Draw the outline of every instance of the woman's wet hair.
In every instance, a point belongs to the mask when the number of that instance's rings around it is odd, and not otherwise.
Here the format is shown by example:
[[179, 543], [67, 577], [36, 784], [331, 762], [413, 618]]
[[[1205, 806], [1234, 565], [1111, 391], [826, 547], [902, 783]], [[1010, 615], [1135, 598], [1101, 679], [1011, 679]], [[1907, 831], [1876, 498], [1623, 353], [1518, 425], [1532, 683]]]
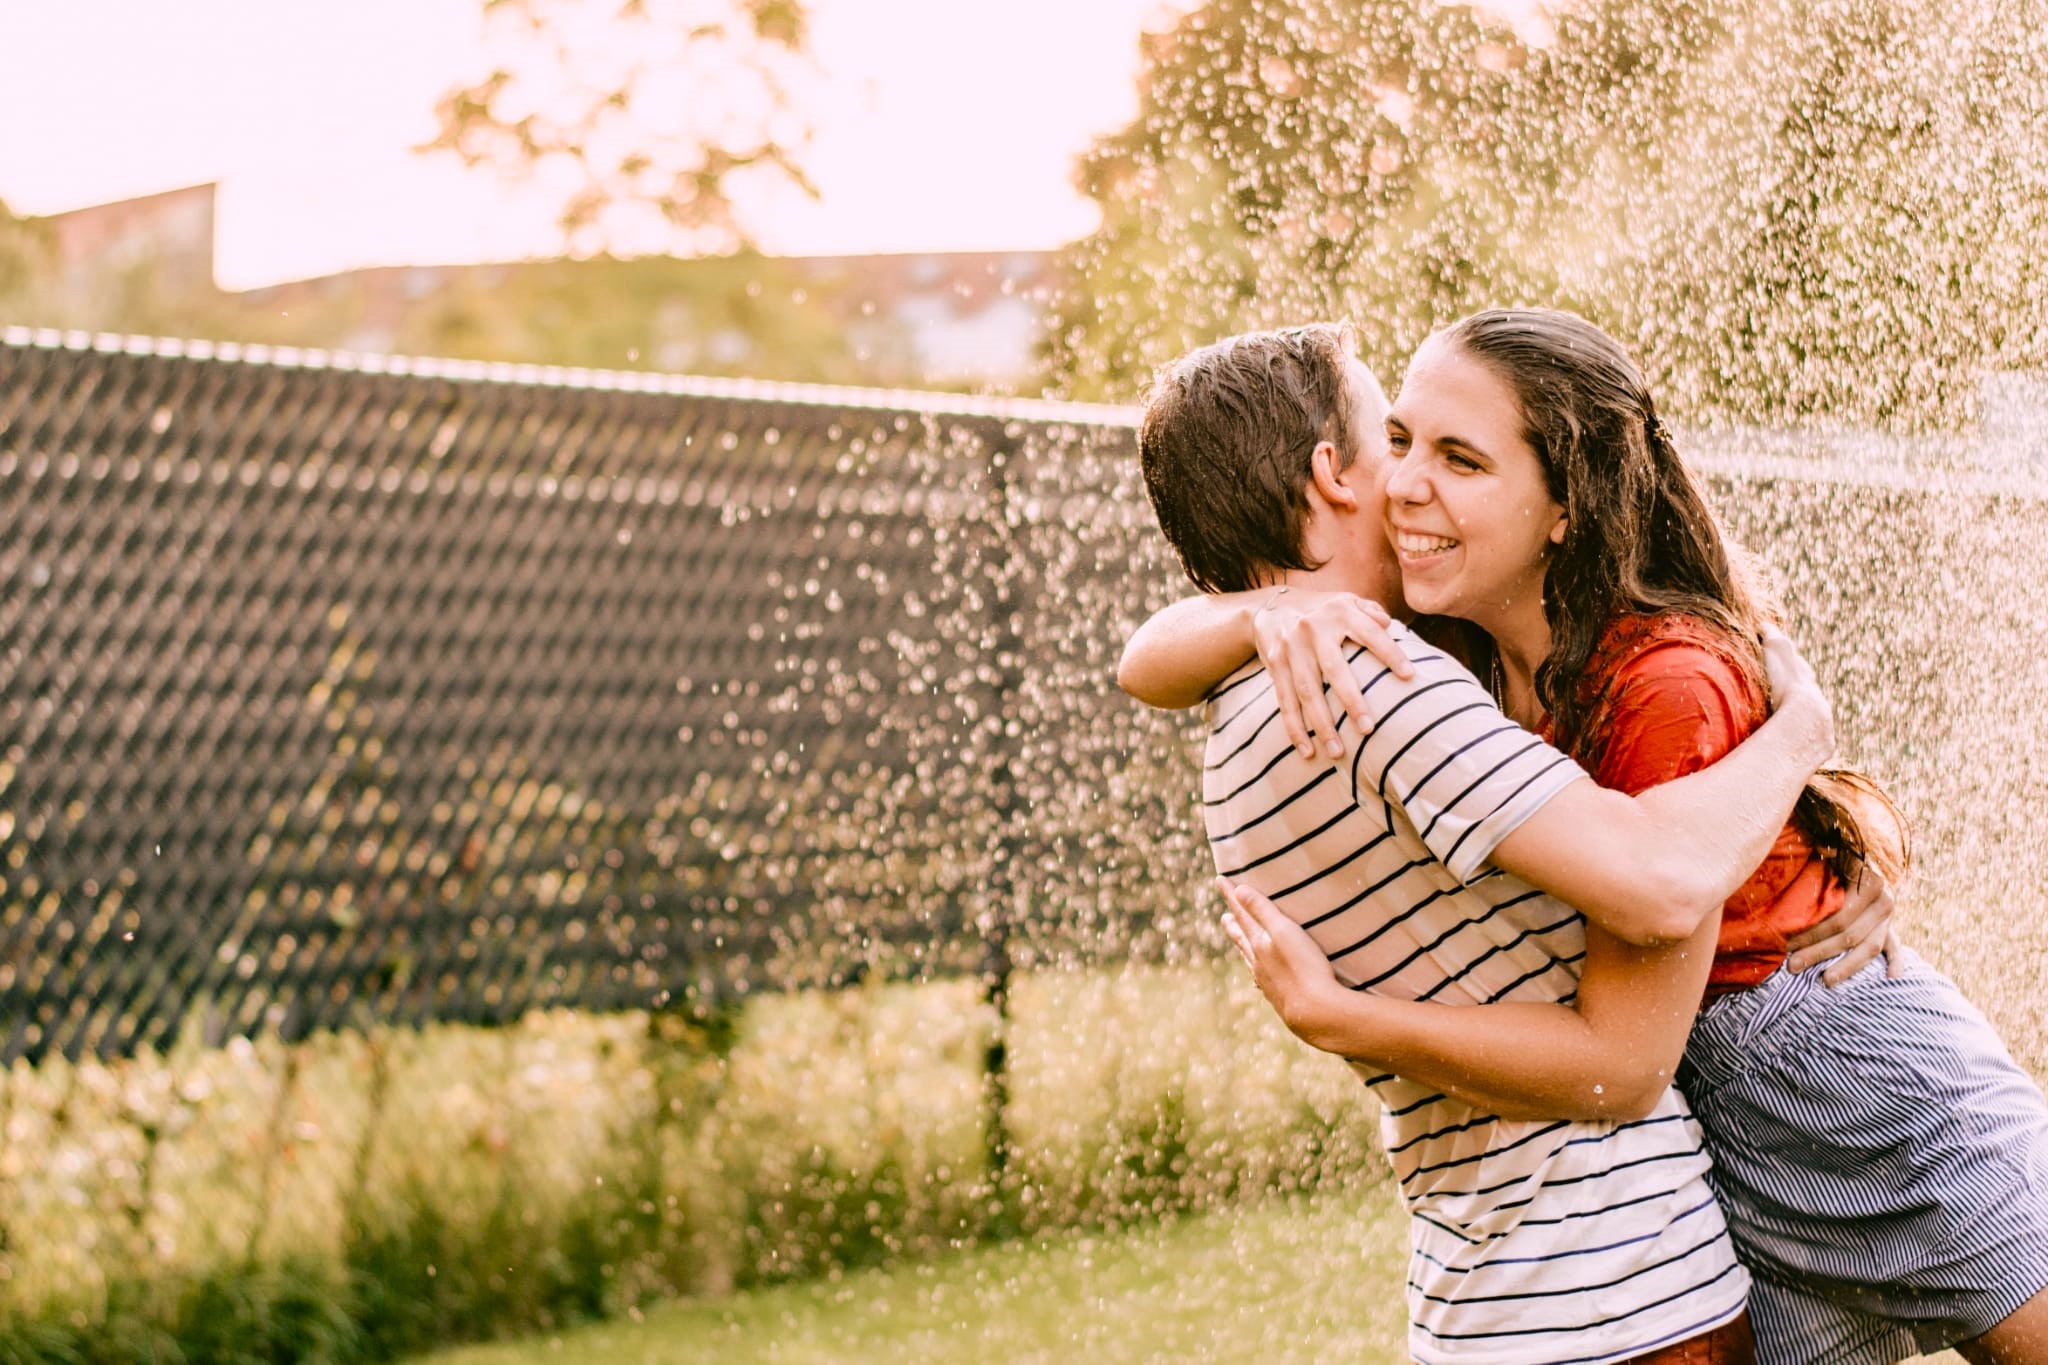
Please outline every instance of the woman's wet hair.
[[[1606, 748], [1598, 677], [1589, 678], [1610, 623], [1624, 615], [1682, 614], [1710, 624], [1727, 637], [1731, 656], [1762, 689], [1764, 682], [1759, 629], [1783, 615], [1742, 552], [1729, 544], [1655, 407], [1641, 372], [1619, 344], [1581, 317], [1549, 309], [1496, 309], [1468, 316], [1437, 335], [1436, 341], [1462, 351], [1506, 382], [1518, 401], [1526, 440], [1541, 464], [1549, 496], [1565, 510], [1566, 529], [1547, 566], [1544, 603], [1553, 647], [1536, 674], [1538, 695], [1553, 720], [1560, 746], [1595, 768]], [[1798, 802], [1793, 820], [1838, 877], [1849, 883], [1865, 861], [1894, 877], [1905, 870], [1904, 819], [1873, 781], [1847, 769], [1818, 773]]]

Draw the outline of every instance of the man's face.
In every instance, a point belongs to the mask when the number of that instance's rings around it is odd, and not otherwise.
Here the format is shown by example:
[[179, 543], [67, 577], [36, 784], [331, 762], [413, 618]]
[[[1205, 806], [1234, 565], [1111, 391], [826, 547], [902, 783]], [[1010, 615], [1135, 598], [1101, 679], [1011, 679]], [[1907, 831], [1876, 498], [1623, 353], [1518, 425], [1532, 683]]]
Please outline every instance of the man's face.
[[1406, 615], [1397, 555], [1386, 534], [1386, 485], [1392, 467], [1386, 421], [1390, 407], [1373, 372], [1355, 357], [1347, 360], [1346, 385], [1349, 402], [1348, 419], [1354, 446], [1353, 459], [1362, 476], [1360, 517], [1356, 534], [1370, 539], [1371, 566], [1380, 583], [1379, 591], [1369, 594], [1396, 615]]

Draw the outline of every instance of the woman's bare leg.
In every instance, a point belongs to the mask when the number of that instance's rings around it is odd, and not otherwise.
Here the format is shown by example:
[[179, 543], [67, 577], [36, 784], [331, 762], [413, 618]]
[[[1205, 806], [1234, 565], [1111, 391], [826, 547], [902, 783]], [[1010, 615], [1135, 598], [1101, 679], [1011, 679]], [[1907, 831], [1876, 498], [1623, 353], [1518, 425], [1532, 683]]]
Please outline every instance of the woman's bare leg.
[[1955, 1348], [1971, 1365], [2048, 1365], [2048, 1289], [2044, 1289], [1982, 1336]]

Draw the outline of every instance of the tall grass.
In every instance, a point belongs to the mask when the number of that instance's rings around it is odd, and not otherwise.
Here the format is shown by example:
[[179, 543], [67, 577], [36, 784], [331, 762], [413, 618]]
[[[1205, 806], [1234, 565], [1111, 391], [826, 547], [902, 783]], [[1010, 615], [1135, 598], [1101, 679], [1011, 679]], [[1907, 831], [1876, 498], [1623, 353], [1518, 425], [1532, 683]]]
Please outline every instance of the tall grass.
[[988, 1080], [981, 1070], [994, 1019], [972, 982], [946, 982], [765, 998], [722, 1016], [537, 1014], [508, 1029], [441, 1028], [323, 1036], [290, 1047], [269, 1038], [103, 1064], [17, 1066], [0, 1081], [0, 1361], [374, 1361], [453, 1341], [546, 1329], [634, 1310], [655, 1299], [839, 1272], [1015, 1232], [1132, 1220], [1375, 1172], [1369, 1103], [1341, 1066], [1297, 1047], [1233, 972], [1138, 968], [1020, 976], [1009, 993], [1008, 1170], [997, 1180], [987, 1167]]

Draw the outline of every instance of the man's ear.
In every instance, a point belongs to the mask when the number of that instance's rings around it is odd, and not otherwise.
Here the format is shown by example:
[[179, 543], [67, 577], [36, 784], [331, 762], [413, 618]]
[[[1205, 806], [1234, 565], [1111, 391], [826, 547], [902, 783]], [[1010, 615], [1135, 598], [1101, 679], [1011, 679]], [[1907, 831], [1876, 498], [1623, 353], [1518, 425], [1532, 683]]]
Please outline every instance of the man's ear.
[[1360, 494], [1356, 486], [1364, 461], [1354, 460], [1347, 467], [1342, 467], [1342, 457], [1336, 446], [1331, 441], [1320, 441], [1314, 449], [1311, 458], [1311, 477], [1316, 491], [1325, 502], [1348, 511], [1358, 511], [1360, 504]]

